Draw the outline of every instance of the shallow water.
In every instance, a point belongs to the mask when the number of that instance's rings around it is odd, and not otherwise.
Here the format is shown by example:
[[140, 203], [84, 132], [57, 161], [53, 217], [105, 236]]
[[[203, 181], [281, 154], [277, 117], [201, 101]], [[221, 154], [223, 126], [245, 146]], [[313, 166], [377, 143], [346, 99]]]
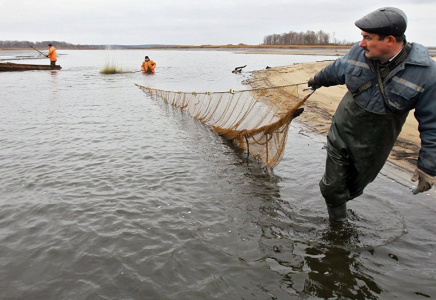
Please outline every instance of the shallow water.
[[[267, 172], [234, 149], [227, 142], [187, 115], [144, 93], [134, 83], [170, 90], [193, 91], [247, 89], [241, 82], [249, 76], [249, 71], [299, 62], [330, 59], [326, 57], [240, 54], [226, 51], [140, 51], [136, 50], [88, 51], [58, 50], [61, 71], [36, 71], [0, 73], [0, 166], [0, 288], [2, 299], [309, 299], [423, 299], [436, 297], [436, 226], [433, 221], [436, 210], [435, 191], [413, 197], [409, 176], [387, 166], [361, 197], [350, 203], [351, 215], [349, 222], [337, 228], [330, 227], [327, 221], [325, 207], [318, 187], [325, 161], [324, 138], [310, 133], [297, 121], [292, 126], [283, 160], [273, 172]], [[101, 75], [99, 71], [108, 58], [133, 71], [139, 70], [144, 54], [157, 62], [156, 75], [144, 75], [140, 73]], [[21, 59], [18, 63], [47, 63], [46, 59]], [[231, 69], [247, 64], [242, 74], [232, 74]], [[18, 55], [0, 52], [0, 58]]]

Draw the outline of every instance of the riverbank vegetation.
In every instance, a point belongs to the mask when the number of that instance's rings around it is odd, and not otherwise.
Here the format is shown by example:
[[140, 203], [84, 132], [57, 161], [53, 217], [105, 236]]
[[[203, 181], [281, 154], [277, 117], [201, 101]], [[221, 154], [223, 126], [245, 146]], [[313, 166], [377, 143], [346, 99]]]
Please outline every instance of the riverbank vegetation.
[[47, 48], [48, 44], [53, 44], [56, 48], [71, 49], [96, 49], [100, 47], [104, 49], [104, 46], [88, 45], [78, 45], [69, 43], [62, 41], [40, 41], [36, 42], [11, 40], [0, 40], [0, 49], [22, 49], [31, 47], [40, 48]]
[[297, 32], [291, 31], [287, 33], [279, 34], [274, 34], [268, 35], [264, 37], [264, 45], [344, 45], [349, 46], [355, 43], [356, 41], [352, 42], [346, 41], [340, 41], [335, 38], [334, 34], [332, 35], [321, 30], [317, 32], [309, 30], [305, 32]]

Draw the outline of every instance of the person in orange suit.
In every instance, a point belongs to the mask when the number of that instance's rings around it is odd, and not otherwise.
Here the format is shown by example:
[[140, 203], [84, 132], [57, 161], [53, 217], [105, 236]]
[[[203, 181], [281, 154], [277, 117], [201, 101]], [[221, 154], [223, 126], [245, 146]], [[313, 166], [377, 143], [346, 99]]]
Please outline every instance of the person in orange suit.
[[145, 59], [143, 63], [142, 64], [141, 68], [142, 72], [149, 73], [154, 73], [155, 71], [156, 63], [152, 60], [150, 60], [148, 56], [145, 56]]
[[49, 50], [47, 56], [50, 60], [51, 65], [54, 66], [56, 65], [57, 57], [56, 53], [56, 49], [52, 44], [48, 44]]

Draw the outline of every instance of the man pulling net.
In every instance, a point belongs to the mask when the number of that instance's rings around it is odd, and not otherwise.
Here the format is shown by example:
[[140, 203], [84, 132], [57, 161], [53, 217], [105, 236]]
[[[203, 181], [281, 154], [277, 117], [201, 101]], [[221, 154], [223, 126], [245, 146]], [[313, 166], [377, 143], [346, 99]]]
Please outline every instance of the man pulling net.
[[324, 175], [319, 183], [322, 195], [325, 199], [330, 220], [340, 222], [345, 220], [347, 216], [346, 203], [362, 194], [365, 187], [374, 180], [384, 165], [410, 110], [415, 109], [415, 116], [419, 123], [421, 146], [416, 169], [411, 181], [418, 181], [418, 187], [412, 191], [416, 194], [427, 191], [434, 185], [436, 172], [436, 64], [429, 56], [427, 49], [420, 44], [407, 42], [404, 35], [407, 25], [407, 17], [399, 8], [385, 7], [376, 10], [356, 21], [355, 25], [361, 30], [362, 41], [352, 47], [349, 53], [330, 64], [309, 80], [308, 85], [314, 89], [345, 84], [348, 90], [335, 112], [327, 138], [327, 157]]

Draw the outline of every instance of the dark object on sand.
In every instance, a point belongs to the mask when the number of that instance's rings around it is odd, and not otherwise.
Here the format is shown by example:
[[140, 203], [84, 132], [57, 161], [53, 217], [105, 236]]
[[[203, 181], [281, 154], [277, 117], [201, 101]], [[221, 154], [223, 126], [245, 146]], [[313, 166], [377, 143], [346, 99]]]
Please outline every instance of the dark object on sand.
[[60, 70], [62, 66], [56, 65], [55, 66], [49, 65], [43, 65], [23, 64], [7, 63], [9, 62], [5, 63], [0, 63], [0, 72], [11, 71], [17, 71], [38, 70]]
[[268, 66], [267, 65], [266, 69], [270, 69], [272, 67]]
[[248, 65], [243, 65], [245, 66], [237, 67], [231, 72], [234, 73], [241, 73], [242, 69], [246, 67]]

